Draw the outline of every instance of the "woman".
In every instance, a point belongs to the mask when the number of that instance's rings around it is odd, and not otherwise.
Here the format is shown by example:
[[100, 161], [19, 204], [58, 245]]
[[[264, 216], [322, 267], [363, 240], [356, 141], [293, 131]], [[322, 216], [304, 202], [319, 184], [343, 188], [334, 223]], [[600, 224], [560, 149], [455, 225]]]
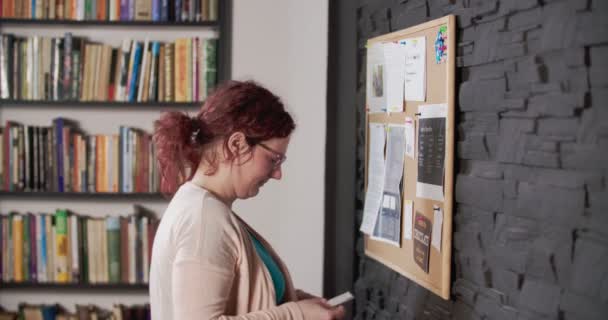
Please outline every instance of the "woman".
[[153, 247], [150, 276], [151, 311], [153, 320], [228, 319], [339, 319], [344, 315], [344, 307], [332, 308], [322, 299], [294, 289], [288, 270], [269, 244], [258, 233], [231, 211], [234, 200], [254, 197], [269, 179], [282, 179], [281, 165], [286, 159], [285, 155], [295, 123], [277, 96], [255, 83], [232, 81], [218, 88], [206, 101], [199, 113], [193, 119], [180, 112], [165, 113], [155, 123], [155, 141], [162, 178], [163, 192], [174, 194], [157, 230]]

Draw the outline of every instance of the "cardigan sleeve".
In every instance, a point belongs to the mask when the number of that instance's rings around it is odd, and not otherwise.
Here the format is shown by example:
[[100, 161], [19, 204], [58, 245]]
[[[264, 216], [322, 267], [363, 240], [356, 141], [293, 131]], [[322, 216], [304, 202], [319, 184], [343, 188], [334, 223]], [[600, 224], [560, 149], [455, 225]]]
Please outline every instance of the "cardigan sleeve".
[[303, 320], [303, 314], [296, 302], [289, 302], [275, 307], [236, 316], [226, 314], [226, 310], [230, 309], [228, 305], [230, 301], [230, 292], [234, 278], [234, 274], [231, 269], [224, 269], [220, 267], [194, 261], [188, 262], [183, 261], [176, 265], [173, 272], [173, 286], [174, 319], [187, 320]]
[[240, 252], [239, 240], [234, 224], [226, 221], [228, 214], [215, 214], [212, 209], [206, 212], [207, 217], [203, 222], [202, 215], [192, 216], [181, 223], [176, 236], [176, 253], [171, 275], [166, 275], [172, 278], [172, 289], [173, 319], [188, 320], [303, 320], [303, 314], [296, 302], [290, 302], [275, 307], [236, 316], [226, 314], [232, 309], [236, 296], [231, 292], [234, 288]]

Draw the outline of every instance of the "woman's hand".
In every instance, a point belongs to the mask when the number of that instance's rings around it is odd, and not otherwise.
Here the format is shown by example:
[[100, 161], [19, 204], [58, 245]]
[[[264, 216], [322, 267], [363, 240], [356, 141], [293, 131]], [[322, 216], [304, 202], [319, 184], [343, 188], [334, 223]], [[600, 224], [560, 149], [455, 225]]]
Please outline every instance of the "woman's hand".
[[311, 294], [302, 290], [298, 289], [296, 289], [296, 295], [298, 302], [299, 300], [312, 299], [324, 299], [321, 297], [319, 297]]
[[303, 313], [305, 320], [338, 320], [343, 319], [345, 315], [345, 311], [343, 306], [332, 307], [328, 305], [326, 299], [316, 298], [307, 299], [296, 302], [299, 306]]

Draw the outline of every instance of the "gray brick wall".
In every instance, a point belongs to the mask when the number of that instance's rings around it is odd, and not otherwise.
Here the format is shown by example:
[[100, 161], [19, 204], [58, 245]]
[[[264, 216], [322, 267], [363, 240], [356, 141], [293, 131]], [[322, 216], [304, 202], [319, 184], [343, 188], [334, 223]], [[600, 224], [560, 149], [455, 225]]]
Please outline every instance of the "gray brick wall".
[[367, 39], [449, 14], [457, 14], [457, 127], [452, 299], [445, 301], [375, 261], [364, 256], [361, 236], [357, 239], [358, 275], [354, 288], [356, 296], [355, 319], [606, 319], [608, 308], [608, 152], [608, 2], [604, 0], [359, 0], [357, 13], [358, 61], [358, 103], [357, 224], [361, 223], [363, 202], [364, 153], [365, 43]]

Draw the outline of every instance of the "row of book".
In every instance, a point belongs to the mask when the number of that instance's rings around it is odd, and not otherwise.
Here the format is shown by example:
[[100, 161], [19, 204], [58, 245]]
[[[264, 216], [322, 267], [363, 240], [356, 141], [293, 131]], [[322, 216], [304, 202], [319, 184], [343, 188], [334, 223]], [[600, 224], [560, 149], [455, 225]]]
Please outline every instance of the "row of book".
[[7, 121], [5, 127], [0, 128], [0, 158], [2, 162], [0, 169], [0, 189], [7, 191], [45, 192], [132, 193], [157, 193], [160, 189], [160, 181], [155, 148], [151, 135], [143, 130], [120, 125], [118, 134], [104, 135], [87, 135], [80, 129], [75, 121], [63, 118], [57, 118], [47, 127], [25, 125], [12, 121]]
[[20, 303], [18, 311], [14, 312], [8, 311], [0, 306], [0, 320], [89, 320], [93, 319], [102, 320], [150, 320], [150, 304], [126, 306], [122, 304], [116, 304], [109, 310], [93, 305], [84, 305], [76, 304], [75, 313], [72, 313], [62, 306], [58, 304], [47, 305]]
[[159, 221], [153, 214], [138, 205], [137, 212], [128, 216], [111, 216], [100, 218], [76, 214], [63, 209], [57, 209], [54, 214], [41, 213], [37, 214], [29, 213], [24, 214], [13, 212], [6, 215], [0, 215], [1, 246], [2, 250], [0, 268], [3, 282], [74, 283], [92, 284], [111, 283], [149, 283], [149, 267], [153, 241]]
[[69, 32], [62, 37], [44, 37], [36, 36], [20, 38], [12, 34], [3, 34], [0, 44], [0, 98], [18, 100], [82, 101], [137, 102], [192, 102], [203, 101], [216, 84], [217, 80], [216, 56], [217, 52], [217, 39], [181, 38], [169, 43], [163, 43], [147, 39], [143, 41], [124, 39], [120, 48], [115, 48], [109, 45], [91, 42], [82, 37], [75, 37]]
[[151, 21], [196, 22], [217, 20], [218, 12], [218, 0], [1, 0], [0, 17], [5, 18], [74, 20], [81, 21], [89, 20], [100, 21]]

